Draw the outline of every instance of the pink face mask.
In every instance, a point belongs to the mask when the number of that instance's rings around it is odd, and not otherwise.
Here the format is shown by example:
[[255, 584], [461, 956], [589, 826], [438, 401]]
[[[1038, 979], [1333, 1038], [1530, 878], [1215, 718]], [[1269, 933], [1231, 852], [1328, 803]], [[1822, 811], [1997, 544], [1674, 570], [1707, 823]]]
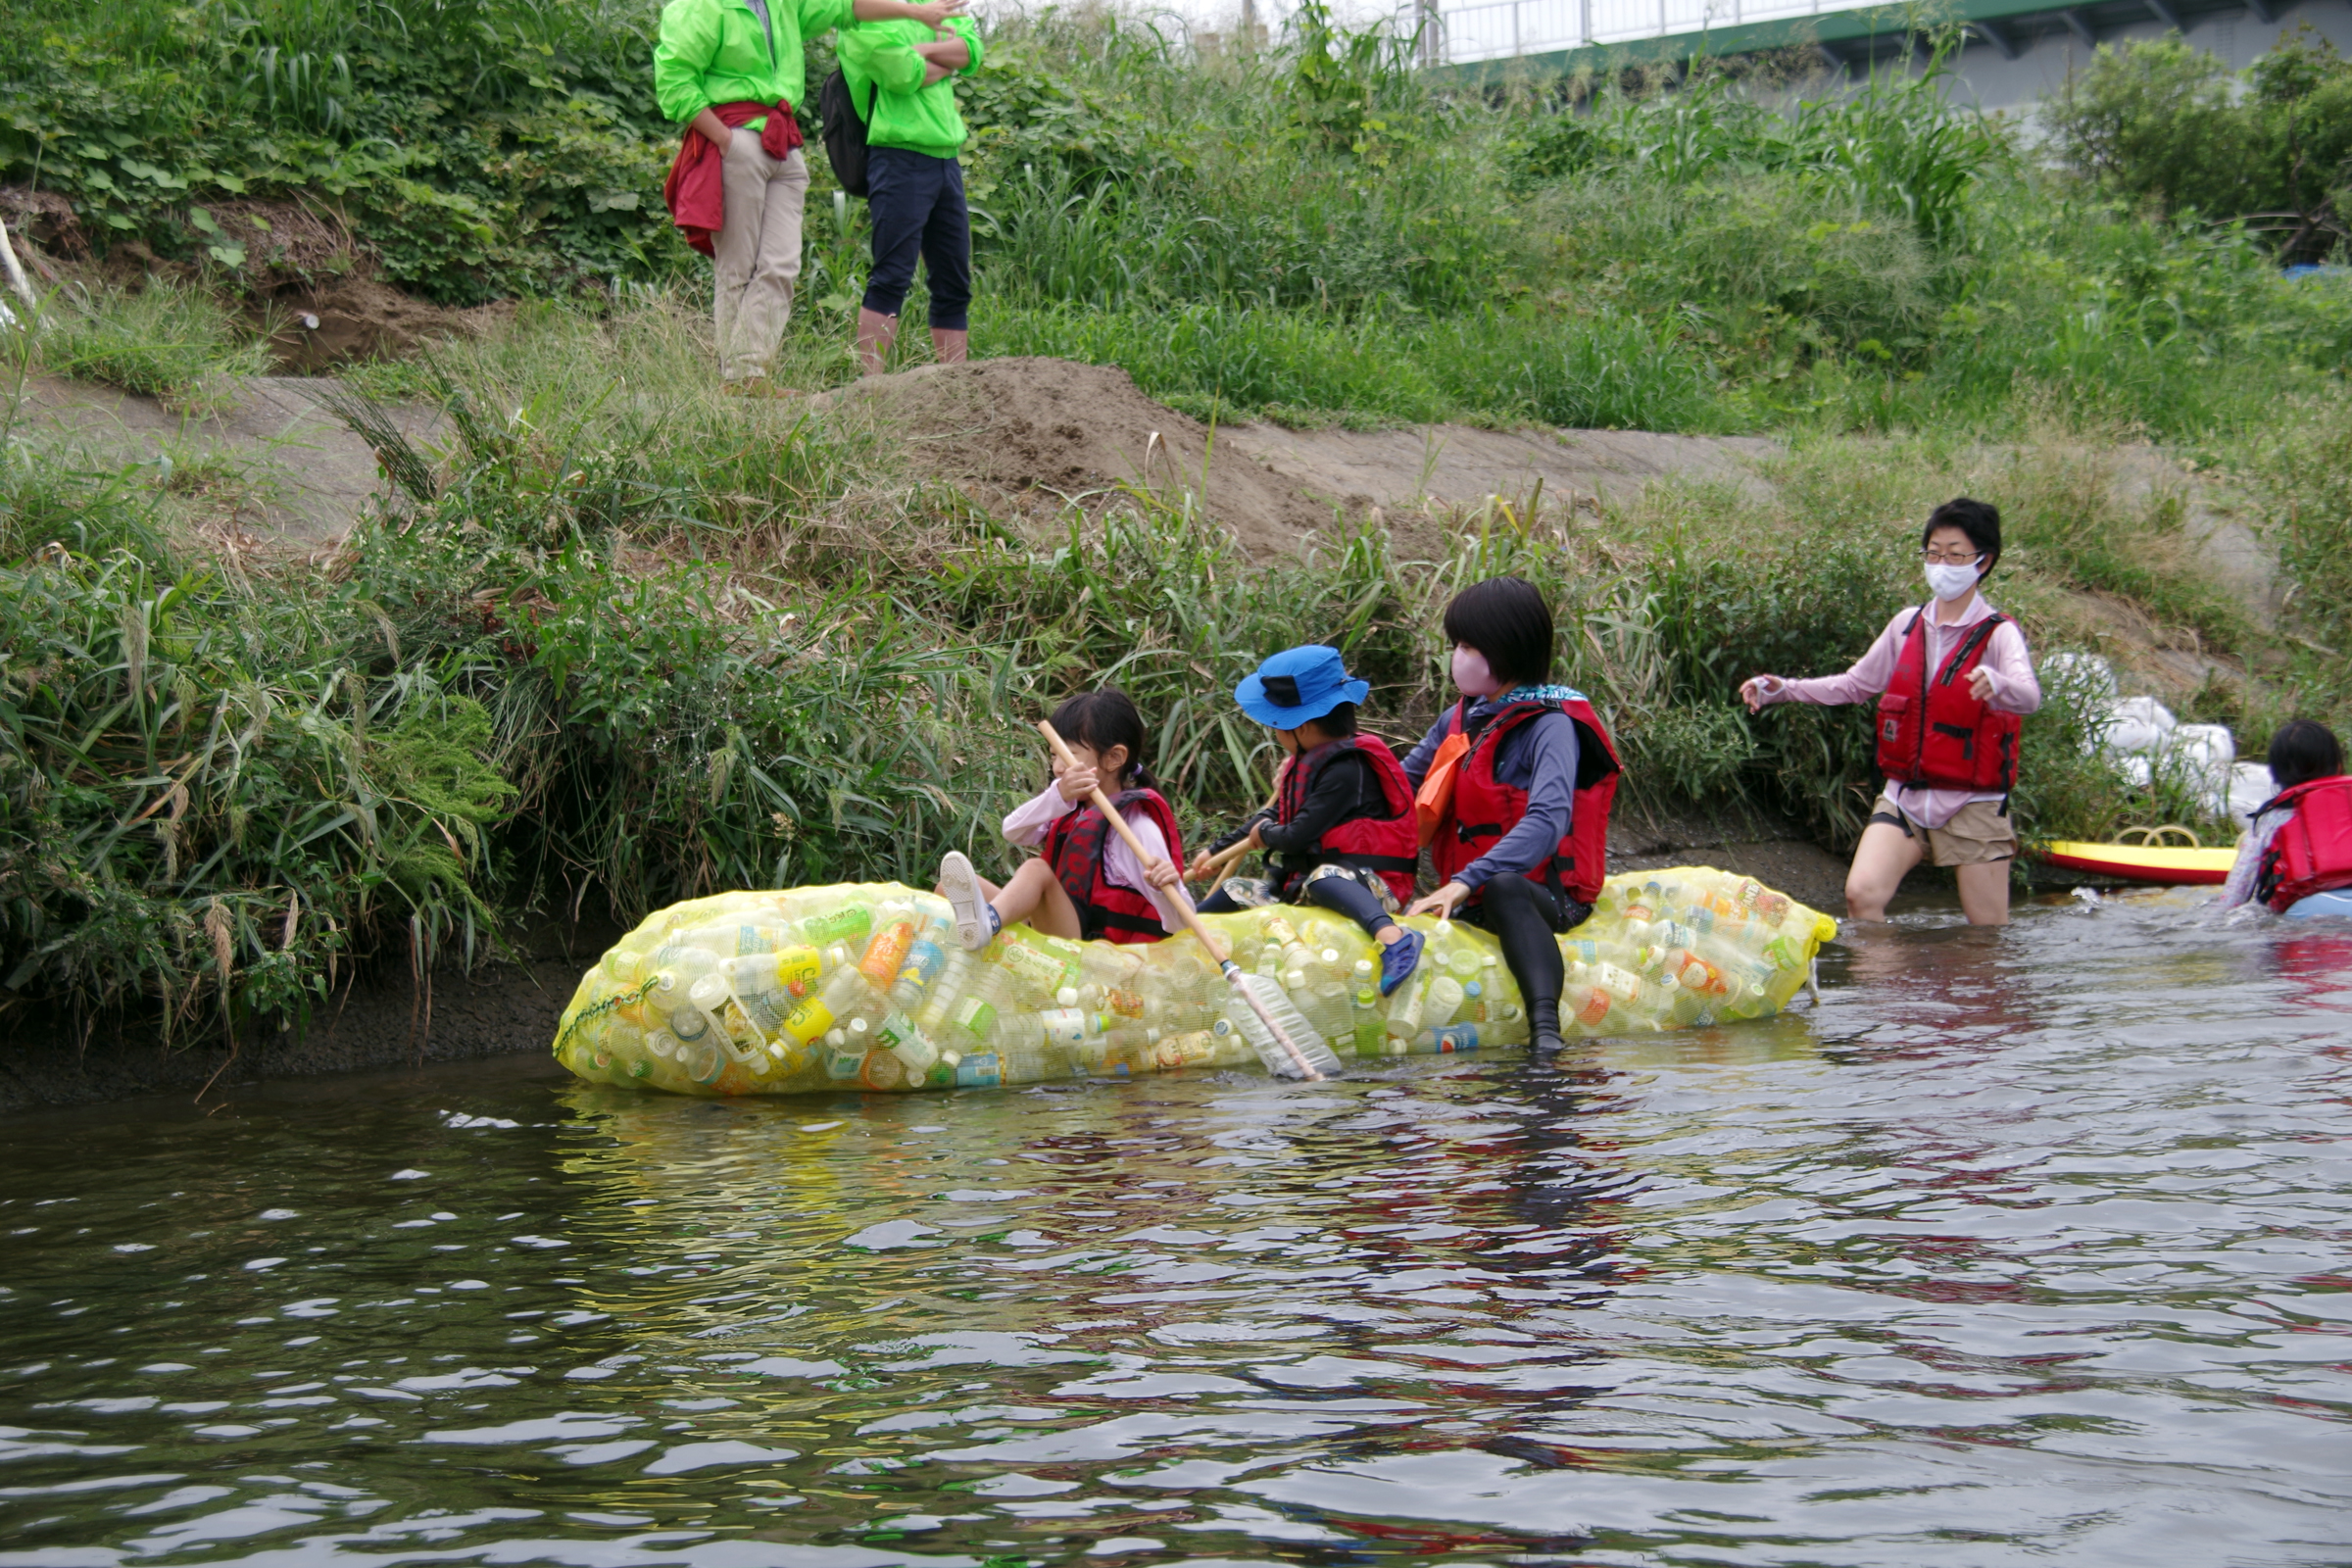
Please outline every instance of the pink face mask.
[[1451, 658], [1451, 677], [1458, 690], [1467, 696], [1475, 698], [1493, 695], [1499, 687], [1484, 655], [1467, 645], [1456, 645]]

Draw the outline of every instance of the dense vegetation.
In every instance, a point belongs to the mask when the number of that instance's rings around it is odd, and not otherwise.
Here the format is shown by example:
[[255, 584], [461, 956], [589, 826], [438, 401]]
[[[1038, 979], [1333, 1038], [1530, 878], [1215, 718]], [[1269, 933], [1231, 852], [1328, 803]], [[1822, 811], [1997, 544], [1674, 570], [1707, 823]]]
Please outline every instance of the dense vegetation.
[[[284, 0], [248, 9], [114, 0], [66, 16], [0, 18], [0, 174], [68, 196], [91, 247], [146, 245], [178, 281], [52, 302], [50, 333], [0, 339], [28, 365], [206, 400], [254, 362], [213, 298], [301, 269], [255, 221], [299, 195], [359, 237], [345, 259], [449, 302], [551, 291], [507, 333], [352, 381], [450, 408], [459, 447], [436, 463], [352, 401], [402, 493], [321, 574], [204, 549], [188, 522], [235, 499], [235, 474], [175, 472], [163, 492], [0, 441], [0, 1009], [44, 1003], [217, 1021], [308, 1004], [354, 960], [477, 951], [525, 912], [607, 906], [622, 916], [719, 885], [920, 873], [948, 842], [976, 844], [1036, 759], [1005, 718], [1088, 680], [1117, 678], [1160, 723], [1160, 764], [1191, 812], [1226, 808], [1262, 790], [1264, 741], [1225, 700], [1236, 676], [1308, 627], [1376, 681], [1375, 722], [1403, 734], [1438, 702], [1437, 606], [1459, 583], [1507, 568], [1542, 580], [1562, 612], [1564, 668], [1621, 727], [1640, 796], [1781, 809], [1849, 843], [1871, 783], [1864, 714], [1734, 709], [1739, 674], [1834, 665], [1916, 590], [1915, 518], [1960, 489], [1998, 498], [2014, 530], [2002, 597], [2043, 650], [2089, 644], [2100, 594], [2264, 676], [2199, 692], [2193, 711], [2258, 737], [2286, 710], [2340, 710], [2352, 591], [2352, 422], [2341, 385], [2352, 305], [2341, 279], [2282, 280], [2277, 235], [2113, 160], [2043, 170], [1998, 125], [1953, 109], [1934, 74], [1763, 109], [1752, 86], [1703, 73], [1674, 94], [1447, 96], [1380, 36], [1334, 34], [1312, 8], [1280, 49], [1202, 55], [1102, 15], [1003, 24], [970, 97], [983, 281], [975, 347], [1104, 360], [1188, 409], [1360, 420], [1464, 417], [1788, 434], [1772, 503], [1703, 489], [1662, 491], [1592, 523], [1496, 506], [1420, 562], [1368, 522], [1343, 523], [1310, 560], [1246, 570], [1185, 494], [1136, 493], [1037, 539], [894, 469], [889, 444], [842, 412], [806, 418], [714, 396], [687, 259], [657, 209], [670, 138], [645, 97], [645, 8]], [[2199, 578], [2177, 499], [2129, 493], [2098, 451], [2138, 432], [2231, 472], [2265, 515], [2297, 590], [2277, 638]], [[2084, 751], [2084, 719], [2065, 690], [2030, 728], [2028, 830], [2090, 833], [2186, 808], [2174, 779], [2138, 796]], [[862, 218], [816, 194], [807, 310], [787, 344], [796, 379], [839, 379]]]

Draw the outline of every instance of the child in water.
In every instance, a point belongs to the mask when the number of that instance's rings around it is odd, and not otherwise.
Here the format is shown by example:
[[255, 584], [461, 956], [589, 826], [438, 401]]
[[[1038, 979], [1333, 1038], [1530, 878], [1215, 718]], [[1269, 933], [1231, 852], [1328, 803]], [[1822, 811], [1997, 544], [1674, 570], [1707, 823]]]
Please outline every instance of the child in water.
[[1368, 693], [1368, 682], [1348, 677], [1339, 651], [1318, 644], [1278, 653], [1236, 688], [1236, 701], [1250, 717], [1271, 728], [1286, 757], [1275, 803], [1221, 839], [1188, 869], [1192, 877], [1205, 876], [1214, 855], [1244, 841], [1280, 857], [1280, 869], [1270, 878], [1229, 878], [1200, 907], [1205, 912], [1224, 912], [1280, 902], [1311, 903], [1353, 919], [1382, 946], [1381, 993], [1390, 994], [1414, 971], [1426, 938], [1399, 925], [1396, 912], [1414, 895], [1419, 847], [1411, 787], [1387, 743], [1356, 730], [1356, 706]]
[[1850, 866], [1845, 890], [1850, 919], [1880, 922], [1904, 875], [1924, 858], [1955, 868], [1962, 907], [1972, 925], [2002, 925], [2008, 921], [2010, 865], [2019, 848], [2008, 802], [2014, 786], [2022, 716], [2037, 710], [2042, 697], [2022, 631], [1990, 606], [1980, 590], [2001, 556], [2000, 514], [1987, 503], [1960, 497], [1934, 509], [1923, 531], [1923, 569], [1934, 599], [1896, 614], [1859, 662], [1844, 674], [1797, 681], [1759, 673], [1739, 688], [1751, 711], [1786, 701], [1835, 706], [1878, 697], [1878, 764], [1886, 779]]
[[2259, 902], [2281, 913], [2352, 915], [2352, 786], [2345, 776], [2342, 744], [2330, 728], [2313, 719], [2295, 719], [2280, 727], [2270, 743], [2267, 760], [2277, 794], [2253, 812], [2217, 904], [2225, 909]]
[[[984, 949], [1004, 926], [1025, 922], [1052, 936], [1122, 943], [1154, 943], [1182, 926], [1175, 903], [1181, 843], [1175, 816], [1145, 765], [1146, 729], [1140, 711], [1123, 692], [1108, 688], [1068, 698], [1050, 719], [1077, 760], [1075, 769], [1052, 759], [1053, 777], [1040, 794], [1003, 819], [1006, 842], [1039, 849], [1001, 889], [980, 878], [963, 853], [951, 851], [942, 859], [937, 890], [953, 906], [959, 941], [970, 951]], [[1100, 785], [1148, 852], [1141, 860], [1088, 800]]]

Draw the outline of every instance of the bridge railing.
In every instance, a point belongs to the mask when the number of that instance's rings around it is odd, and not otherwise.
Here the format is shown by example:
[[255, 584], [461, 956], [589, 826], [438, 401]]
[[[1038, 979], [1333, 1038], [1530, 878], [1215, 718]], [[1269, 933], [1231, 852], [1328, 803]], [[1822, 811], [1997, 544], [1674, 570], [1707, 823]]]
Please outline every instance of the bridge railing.
[[1484, 0], [1478, 3], [1443, 9], [1439, 27], [1443, 59], [1451, 63], [1469, 63], [1727, 26], [1853, 9], [1851, 0]]

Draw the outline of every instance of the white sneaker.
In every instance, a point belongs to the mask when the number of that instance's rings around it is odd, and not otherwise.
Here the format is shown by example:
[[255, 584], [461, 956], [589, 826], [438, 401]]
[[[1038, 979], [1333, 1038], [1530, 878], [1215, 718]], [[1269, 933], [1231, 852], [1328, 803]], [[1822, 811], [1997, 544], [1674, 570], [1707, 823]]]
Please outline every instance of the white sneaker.
[[958, 939], [966, 950], [977, 952], [986, 948], [995, 935], [995, 922], [990, 918], [991, 910], [971, 862], [961, 852], [949, 851], [940, 863], [938, 886], [940, 894], [948, 900], [954, 914]]

